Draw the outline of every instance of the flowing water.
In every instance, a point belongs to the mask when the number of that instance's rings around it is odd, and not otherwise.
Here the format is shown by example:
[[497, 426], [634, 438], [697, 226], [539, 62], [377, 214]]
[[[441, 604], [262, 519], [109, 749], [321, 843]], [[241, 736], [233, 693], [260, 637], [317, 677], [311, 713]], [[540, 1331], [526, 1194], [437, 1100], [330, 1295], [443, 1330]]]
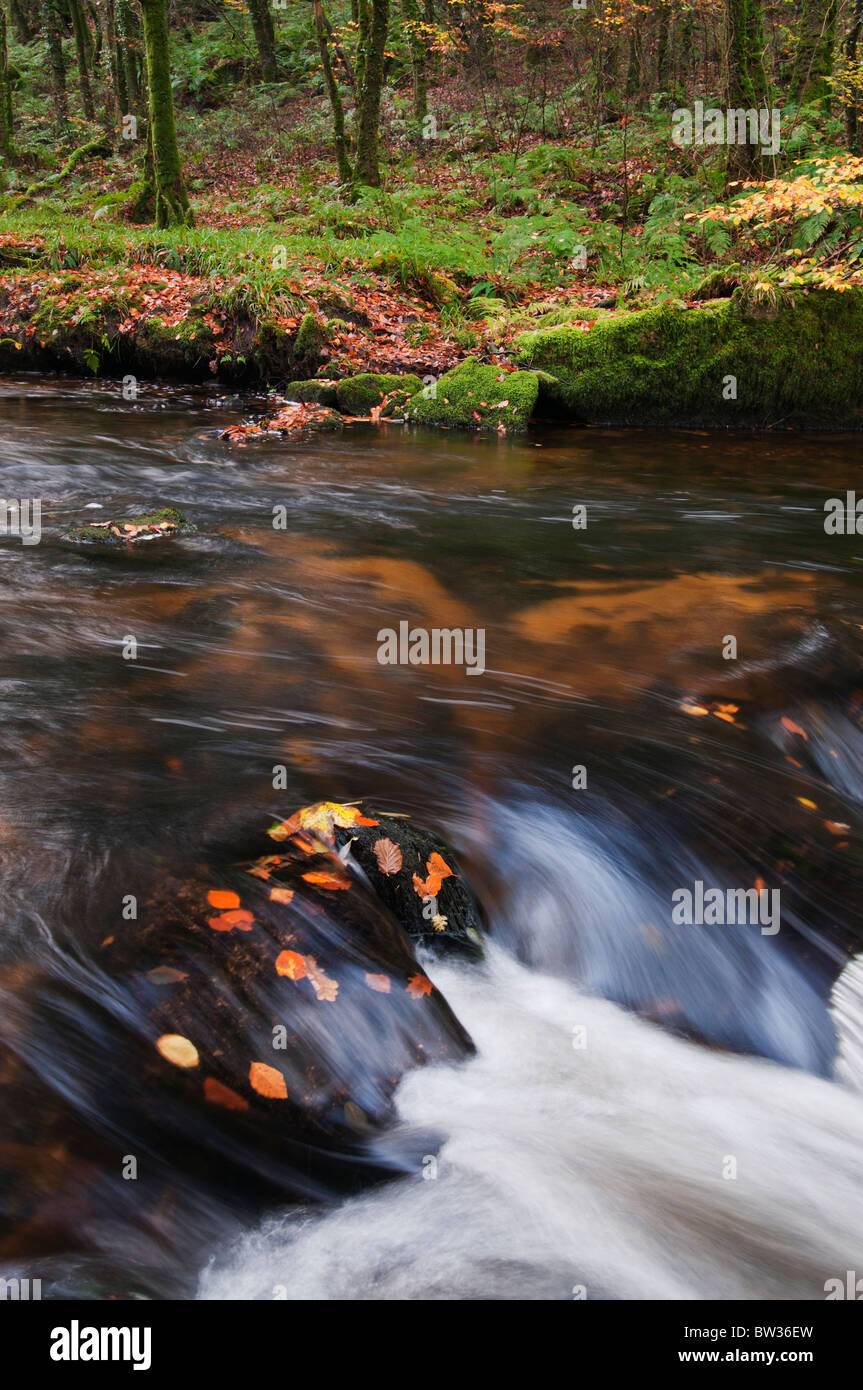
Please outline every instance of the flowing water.
[[[217, 434], [241, 413], [212, 393], [149, 387], [133, 405], [114, 386], [20, 378], [0, 386], [3, 497], [43, 499], [43, 538], [37, 547], [2, 537], [0, 837], [6, 989], [24, 999], [32, 966], [88, 971], [103, 937], [118, 928], [117, 898], [129, 875], [317, 800], [357, 801], [416, 815], [448, 838], [485, 907], [490, 945], [482, 965], [430, 961], [428, 970], [478, 1050], [470, 1060], [411, 1071], [398, 1086], [393, 1124], [368, 1147], [398, 1175], [365, 1191], [249, 1214], [238, 1197], [202, 1178], [144, 1235], [110, 1186], [102, 1221], [89, 1221], [87, 1258], [46, 1249], [38, 1269], [26, 1240], [0, 1242], [5, 1271], [44, 1273], [59, 1297], [113, 1288], [211, 1298], [824, 1297], [824, 1281], [863, 1267], [863, 1019], [861, 885], [863, 538], [825, 535], [824, 502], [856, 487], [860, 453], [857, 438], [551, 429], [519, 442], [356, 426], [337, 437], [230, 447]], [[175, 504], [199, 527], [185, 541], [106, 558], [80, 554], [59, 540], [68, 524]], [[485, 671], [378, 664], [378, 631], [406, 621], [415, 627], [485, 629]], [[696, 883], [781, 890], [781, 927], [674, 925], [671, 894]], [[86, 1087], [61, 1039], [41, 1037], [39, 1054], [55, 1088], [83, 1115]], [[19, 1115], [13, 1137], [23, 1150], [32, 1139]], [[587, 529], [573, 529], [575, 505], [587, 506]], [[285, 767], [286, 789], [273, 790], [274, 768]]]

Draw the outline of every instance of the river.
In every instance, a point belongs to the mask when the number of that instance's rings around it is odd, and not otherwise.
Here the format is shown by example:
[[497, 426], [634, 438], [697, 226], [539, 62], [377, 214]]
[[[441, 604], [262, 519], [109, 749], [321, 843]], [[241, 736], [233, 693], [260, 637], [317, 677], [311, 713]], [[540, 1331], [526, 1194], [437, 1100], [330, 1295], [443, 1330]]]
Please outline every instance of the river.
[[[484, 965], [427, 962], [428, 970], [478, 1048], [472, 1060], [406, 1075], [381, 1153], [435, 1135], [422, 1167], [366, 1192], [249, 1218], [222, 1189], [192, 1193], [185, 1229], [135, 1236], [127, 1208], [106, 1209], [87, 1260], [52, 1250], [42, 1263], [57, 1297], [110, 1289], [211, 1298], [824, 1298], [824, 1281], [863, 1267], [863, 993], [853, 960], [861, 945], [863, 538], [825, 534], [824, 504], [858, 483], [859, 438], [549, 428], [520, 441], [353, 425], [339, 436], [230, 445], [218, 433], [244, 413], [213, 391], [148, 386], [130, 403], [116, 385], [20, 377], [0, 384], [3, 497], [42, 499], [41, 544], [0, 536], [3, 654], [0, 837], [6, 979], [74, 943], [80, 964], [119, 923], [106, 883], [121, 883], [126, 865], [242, 833], [251, 823], [325, 798], [411, 813], [446, 835], [484, 903], [490, 944]], [[59, 539], [68, 525], [158, 506], [178, 506], [199, 529], [184, 541], [105, 558], [77, 552]], [[695, 883], [781, 889], [781, 926], [672, 924], [671, 893]], [[377, 633], [400, 624], [485, 631], [485, 668], [381, 666]], [[34, 1272], [27, 1251], [11, 1244], [4, 1269]]]

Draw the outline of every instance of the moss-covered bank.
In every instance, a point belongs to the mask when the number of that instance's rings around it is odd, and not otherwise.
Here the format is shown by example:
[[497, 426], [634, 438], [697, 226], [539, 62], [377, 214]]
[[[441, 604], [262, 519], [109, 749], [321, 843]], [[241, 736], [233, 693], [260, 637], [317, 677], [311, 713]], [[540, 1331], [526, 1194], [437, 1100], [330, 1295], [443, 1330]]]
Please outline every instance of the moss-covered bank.
[[859, 430], [863, 425], [863, 293], [796, 289], [778, 302], [756, 302], [740, 287], [728, 299], [712, 301], [694, 308], [662, 305], [639, 312], [608, 315], [587, 326], [563, 325], [522, 335], [517, 344], [519, 365], [549, 374], [541, 379], [541, 406], [581, 421], [606, 424], [718, 427], [786, 426]]

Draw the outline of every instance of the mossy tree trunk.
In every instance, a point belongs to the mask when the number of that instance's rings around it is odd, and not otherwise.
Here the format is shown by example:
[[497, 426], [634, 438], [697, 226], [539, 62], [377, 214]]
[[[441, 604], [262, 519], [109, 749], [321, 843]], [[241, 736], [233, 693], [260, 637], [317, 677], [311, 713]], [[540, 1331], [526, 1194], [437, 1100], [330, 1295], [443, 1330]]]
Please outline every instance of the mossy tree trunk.
[[856, 75], [860, 49], [860, 40], [863, 33], [863, 0], [856, 0], [850, 19], [850, 25], [845, 41], [845, 58], [847, 73], [846, 108], [845, 112], [847, 144], [850, 152], [856, 154], [863, 154], [863, 122], [860, 114], [863, 103], [863, 86], [857, 79]]
[[422, 29], [423, 22], [417, 0], [401, 0], [401, 8], [411, 61], [413, 88], [414, 114], [417, 121], [423, 122], [428, 112], [428, 83], [425, 44]]
[[[753, 70], [764, 69], [761, 51], [754, 52], [756, 36], [760, 28], [760, 0], [726, 0], [727, 50], [727, 104], [730, 109], [756, 109], [758, 104], [758, 97], [752, 75]], [[728, 144], [728, 172], [731, 177], [737, 179], [746, 178], [760, 159], [758, 145], [746, 142]], [[750, 5], [758, 7], [757, 22], [750, 14]]]
[[362, 61], [362, 76], [358, 78], [357, 153], [354, 177], [357, 183], [377, 187], [381, 184], [379, 161], [380, 110], [382, 97], [385, 53], [389, 20], [389, 0], [359, 0]]
[[81, 0], [69, 0], [75, 43], [82, 104], [85, 115], [90, 121], [96, 117], [90, 78], [89, 53], [90, 48], [87, 22]]
[[116, 0], [116, 36], [118, 65], [123, 72], [127, 103], [131, 112], [140, 112], [143, 105], [143, 80], [141, 58], [141, 45], [140, 24], [129, 0]]
[[657, 62], [656, 84], [658, 92], [668, 92], [671, 80], [670, 13], [668, 0], [660, 0], [656, 14], [657, 36], [656, 44]]
[[193, 225], [193, 218], [184, 181], [176, 134], [170, 64], [170, 47], [165, 0], [141, 0], [143, 20], [152, 151], [152, 176], [155, 198], [155, 219], [157, 227], [163, 228], [174, 225]]
[[348, 143], [345, 131], [344, 109], [340, 92], [331, 61], [326, 23], [321, 0], [314, 0], [314, 20], [316, 36], [333, 117], [334, 143], [340, 181], [345, 184], [351, 183], [352, 173], [348, 151]]
[[112, 143], [116, 142], [118, 132], [125, 105], [119, 77], [115, 30], [115, 13], [113, 0], [97, 0], [97, 13], [101, 38], [99, 59], [102, 75], [103, 103], [103, 123], [106, 139]]
[[273, 19], [268, 0], [246, 0], [252, 24], [262, 77], [265, 82], [278, 82], [280, 77], [276, 53], [276, 41]]
[[64, 139], [67, 133], [69, 117], [66, 83], [66, 69], [60, 34], [58, 15], [52, 0], [40, 0], [40, 14], [47, 43], [51, 85], [56, 125]]
[[796, 102], [829, 100], [831, 94], [830, 77], [832, 72], [838, 0], [803, 0], [800, 24], [800, 34], [791, 81], [791, 95]]
[[0, 4], [0, 159], [5, 165], [13, 159], [13, 142], [11, 84], [8, 69], [7, 25], [5, 9]]
[[8, 8], [10, 18], [19, 42], [25, 45], [33, 40], [33, 28], [29, 16], [20, 0], [9, 0]]

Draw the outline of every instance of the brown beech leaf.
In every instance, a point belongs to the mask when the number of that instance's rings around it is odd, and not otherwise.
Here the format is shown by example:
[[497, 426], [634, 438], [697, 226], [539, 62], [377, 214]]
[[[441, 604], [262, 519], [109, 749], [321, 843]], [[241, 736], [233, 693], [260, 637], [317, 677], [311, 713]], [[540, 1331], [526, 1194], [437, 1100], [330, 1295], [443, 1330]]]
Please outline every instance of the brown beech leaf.
[[284, 904], [289, 904], [292, 900], [294, 896], [294, 890], [280, 887], [271, 888], [270, 895], [270, 900]]
[[406, 987], [409, 994], [415, 999], [419, 999], [430, 994], [433, 988], [432, 982], [427, 976], [417, 973], [410, 978]]
[[402, 850], [390, 838], [377, 840], [372, 847], [381, 873], [391, 875], [400, 871], [402, 867]]
[[275, 967], [278, 974], [295, 980], [299, 980], [305, 977], [307, 973], [305, 957], [301, 954], [290, 950], [283, 950], [276, 959]]
[[199, 1056], [197, 1050], [190, 1040], [180, 1035], [174, 1034], [161, 1035], [156, 1044], [157, 1049], [164, 1059], [175, 1065], [184, 1068], [192, 1068], [197, 1066], [199, 1062]]
[[265, 1097], [275, 1099], [287, 1099], [287, 1089], [285, 1079], [282, 1073], [269, 1065], [258, 1062], [252, 1062], [250, 1066], [249, 1079], [251, 1087], [259, 1094]]
[[251, 930], [255, 920], [251, 912], [241, 909], [224, 912], [216, 917], [207, 918], [208, 926], [217, 931], [226, 932], [235, 929], [245, 931]]
[[306, 956], [305, 961], [307, 975], [313, 987], [318, 1000], [322, 1002], [334, 1002], [336, 998], [339, 988], [338, 982], [328, 977], [323, 969], [317, 965], [316, 957]]
[[808, 735], [802, 727], [794, 721], [788, 717], [782, 716], [780, 723], [788, 732], [802, 736], [803, 739], [808, 741]]
[[385, 974], [379, 974], [365, 973], [365, 982], [373, 991], [389, 994], [391, 990], [391, 984], [390, 977]]
[[220, 1105], [228, 1109], [238, 1111], [245, 1111], [249, 1109], [249, 1103], [240, 1095], [214, 1078], [209, 1077], [204, 1080], [204, 1094], [207, 1101]]

